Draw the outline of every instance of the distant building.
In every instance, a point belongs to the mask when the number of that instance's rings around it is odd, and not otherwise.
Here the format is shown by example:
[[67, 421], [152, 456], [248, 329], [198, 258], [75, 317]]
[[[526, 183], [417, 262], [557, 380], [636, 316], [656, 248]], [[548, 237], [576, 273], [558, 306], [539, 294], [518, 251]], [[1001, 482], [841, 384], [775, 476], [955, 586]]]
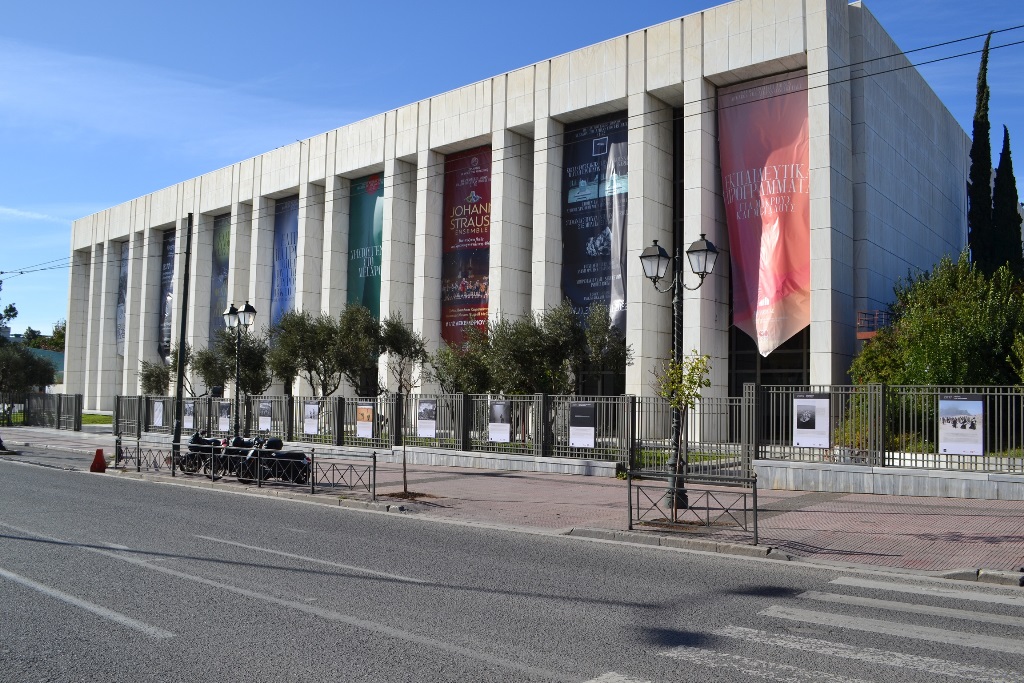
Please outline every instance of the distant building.
[[636, 256], [653, 241], [682, 252], [703, 233], [721, 249], [719, 264], [700, 289], [682, 295], [681, 348], [711, 354], [713, 392], [736, 395], [744, 382], [843, 384], [856, 347], [857, 313], [886, 308], [897, 279], [965, 246], [969, 138], [864, 4], [833, 0], [738, 0], [542, 61], [276, 149], [74, 221], [67, 335], [66, 391], [85, 394], [85, 408], [111, 410], [114, 395], [139, 393], [139, 364], [166, 358], [179, 327], [187, 215], [195, 216], [187, 339], [195, 349], [207, 346], [228, 303], [254, 304], [258, 329], [294, 309], [337, 315], [348, 302], [361, 302], [382, 318], [398, 311], [435, 347], [498, 315], [516, 317], [551, 308], [567, 297], [578, 310], [594, 302], [608, 304], [636, 354], [622, 385], [629, 394], [650, 395], [651, 370], [671, 354], [671, 301], [645, 281]]

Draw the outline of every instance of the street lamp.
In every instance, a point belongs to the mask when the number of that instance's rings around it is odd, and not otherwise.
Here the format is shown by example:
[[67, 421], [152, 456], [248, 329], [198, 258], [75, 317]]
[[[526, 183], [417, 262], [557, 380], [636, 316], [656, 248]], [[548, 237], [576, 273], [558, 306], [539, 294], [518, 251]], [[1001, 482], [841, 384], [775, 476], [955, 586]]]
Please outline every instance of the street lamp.
[[[683, 270], [677, 265], [680, 259], [678, 249], [673, 259], [656, 240], [639, 255], [646, 278], [650, 279], [656, 290], [662, 293], [672, 292], [673, 324], [672, 329], [672, 358], [677, 363], [681, 362], [681, 346], [679, 336], [681, 309], [680, 289], [693, 291], [699, 288], [715, 266], [719, 252], [712, 242], [706, 239], [705, 234], [701, 232], [700, 237], [686, 251], [691, 270], [699, 277], [699, 282], [694, 286], [688, 286], [683, 281]], [[675, 509], [689, 507], [684, 485], [678, 485], [678, 470], [680, 463], [680, 454], [679, 449], [681, 430], [685, 428], [681, 421], [680, 411], [676, 408], [672, 413], [673, 457], [667, 464], [674, 470], [674, 475], [670, 477], [667, 498], [675, 519]], [[666, 277], [669, 265], [672, 261], [676, 261], [671, 278], [671, 285], [663, 289], [658, 286], [658, 282]]]
[[227, 328], [233, 328], [236, 332], [235, 359], [234, 421], [234, 437], [238, 438], [240, 430], [239, 426], [240, 370], [240, 352], [242, 327], [247, 329], [253, 324], [257, 310], [246, 301], [241, 310], [237, 309], [232, 302], [222, 315]]

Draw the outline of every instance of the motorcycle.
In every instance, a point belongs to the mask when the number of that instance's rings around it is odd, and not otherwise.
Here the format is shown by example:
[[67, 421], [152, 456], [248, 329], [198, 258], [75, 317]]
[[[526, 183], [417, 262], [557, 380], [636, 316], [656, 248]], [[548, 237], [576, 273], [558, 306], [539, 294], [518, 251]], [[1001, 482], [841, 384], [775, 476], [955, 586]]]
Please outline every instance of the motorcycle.
[[175, 464], [184, 474], [195, 474], [205, 467], [208, 467], [213, 456], [223, 448], [223, 443], [220, 439], [208, 438], [206, 431], [196, 431], [187, 443], [187, 450], [178, 454]]
[[309, 481], [311, 459], [302, 451], [283, 451], [283, 443], [280, 438], [272, 437], [265, 439], [255, 439], [253, 447], [238, 466], [238, 480], [244, 482], [251, 482], [255, 480], [266, 481], [274, 478], [302, 485]]

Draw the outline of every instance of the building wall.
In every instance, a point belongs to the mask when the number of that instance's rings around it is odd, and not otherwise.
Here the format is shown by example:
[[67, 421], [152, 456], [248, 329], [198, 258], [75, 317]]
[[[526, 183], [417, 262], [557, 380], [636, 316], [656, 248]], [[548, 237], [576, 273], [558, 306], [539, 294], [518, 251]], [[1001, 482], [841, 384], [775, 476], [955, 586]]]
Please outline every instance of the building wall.
[[[521, 315], [557, 304], [561, 298], [561, 137], [565, 124], [623, 110], [628, 116], [627, 337], [637, 360], [627, 371], [627, 392], [650, 394], [650, 371], [671, 354], [671, 301], [643, 280], [636, 255], [654, 239], [671, 244], [674, 196], [682, 198], [683, 248], [704, 232], [721, 250], [718, 268], [700, 289], [683, 295], [682, 345], [712, 356], [714, 392], [726, 392], [729, 316], [729, 258], [717, 150], [716, 88], [805, 67], [809, 73], [812, 263], [811, 382], [843, 382], [854, 349], [855, 310], [880, 307], [890, 299], [893, 280], [912, 268], [929, 268], [942, 254], [957, 252], [965, 241], [966, 136], [913, 68], [885, 74], [885, 63], [906, 63], [903, 56], [864, 65], [863, 60], [899, 52], [866, 8], [839, 0], [739, 0], [559, 56], [365, 119], [183, 182], [74, 222], [68, 325], [68, 387], [85, 394], [87, 408], [109, 409], [115, 393], [136, 393], [139, 364], [155, 358], [161, 232], [177, 231], [174, 338], [179, 328], [185, 217], [195, 214], [189, 321], [190, 344], [202, 348], [208, 335], [209, 243], [213, 215], [232, 214], [229, 299], [257, 307], [259, 327], [269, 320], [275, 201], [294, 194], [300, 197], [296, 306], [336, 314], [344, 307], [349, 180], [378, 172], [384, 177], [381, 315], [399, 312], [436, 346], [440, 337], [440, 265], [443, 168], [446, 155], [487, 144], [492, 150], [491, 315]], [[124, 239], [131, 244], [129, 346], [123, 360], [114, 352], [111, 324], [117, 279], [105, 262]], [[673, 147], [674, 111], [682, 113], [680, 147]], [[674, 154], [683, 157], [678, 193], [673, 186]]]

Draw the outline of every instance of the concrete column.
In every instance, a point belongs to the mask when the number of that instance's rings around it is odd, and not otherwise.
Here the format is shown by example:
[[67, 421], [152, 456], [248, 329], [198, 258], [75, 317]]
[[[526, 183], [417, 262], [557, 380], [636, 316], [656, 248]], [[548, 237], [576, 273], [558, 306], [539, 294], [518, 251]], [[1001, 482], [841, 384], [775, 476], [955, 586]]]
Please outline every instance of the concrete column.
[[564, 126], [554, 119], [545, 117], [536, 120], [534, 142], [533, 207], [531, 265], [532, 278], [531, 307], [534, 312], [556, 307], [562, 299], [561, 278], [562, 263], [561, 204], [561, 179], [563, 158], [562, 137]]
[[99, 410], [113, 410], [114, 396], [121, 391], [121, 357], [117, 355], [115, 332], [116, 326], [116, 315], [120, 262], [120, 243], [107, 240], [104, 244], [104, 259], [100, 268], [101, 274], [101, 285], [99, 295], [99, 328], [96, 340], [97, 356], [96, 389], [97, 405]]
[[89, 264], [88, 317], [86, 348], [84, 407], [93, 410], [99, 409], [98, 392], [98, 384], [99, 342], [100, 336], [103, 275], [103, 262], [105, 258], [105, 242], [97, 242], [92, 245]]
[[298, 232], [296, 252], [296, 282], [295, 305], [297, 310], [306, 311], [315, 316], [321, 312], [322, 274], [324, 263], [324, 186], [304, 182], [300, 184], [298, 219]]
[[533, 265], [531, 258], [533, 211], [533, 141], [508, 129], [494, 131], [492, 138], [491, 214], [490, 233], [489, 318], [493, 321], [502, 315], [513, 319], [530, 312], [531, 296], [530, 286]]
[[81, 249], [73, 252], [69, 278], [69, 295], [66, 321], [65, 372], [64, 383], [66, 392], [71, 394], [78, 393], [86, 394], [87, 363], [89, 331], [91, 316], [89, 312], [90, 293], [91, 249]]
[[848, 7], [845, 0], [806, 0], [808, 78], [811, 246], [811, 287], [810, 380], [812, 384], [844, 384], [849, 382], [847, 370], [856, 351], [853, 267], [853, 174]]
[[[252, 241], [252, 233], [253, 209], [252, 204], [244, 202], [237, 202], [231, 206], [231, 229], [228, 283], [228, 301], [236, 305], [243, 304], [250, 299], [250, 256]], [[260, 329], [263, 325], [256, 325], [256, 329]]]
[[[415, 165], [398, 159], [385, 159], [383, 211], [383, 224], [380, 310], [381, 320], [397, 314], [408, 324], [413, 324], [413, 311], [417, 216], [417, 173]], [[388, 372], [386, 356], [382, 356], [379, 368], [380, 375], [390, 390], [398, 390]], [[431, 349], [436, 348], [440, 338], [427, 339]]]
[[[189, 296], [190, 302], [187, 330], [189, 344], [193, 351], [207, 348], [209, 341], [210, 300], [211, 292], [214, 226], [214, 217], [203, 214], [195, 214], [193, 220], [192, 257], [190, 267], [190, 276], [191, 280]], [[184, 250], [185, 245], [183, 240], [178, 251]], [[190, 375], [189, 380], [194, 383], [198, 380]], [[196, 386], [197, 392], [202, 393], [203, 387]]]
[[251, 248], [249, 254], [249, 280], [248, 293], [249, 301], [257, 309], [257, 321], [262, 325], [270, 325], [270, 305], [273, 265], [274, 215], [276, 203], [273, 199], [261, 196], [254, 199], [251, 226]]
[[141, 326], [139, 322], [144, 292], [142, 281], [144, 267], [144, 232], [140, 231], [130, 234], [128, 262], [128, 279], [125, 306], [125, 326], [124, 355], [122, 365], [122, 394], [133, 395], [139, 392], [138, 382]]
[[672, 329], [671, 295], [659, 293], [644, 276], [639, 261], [639, 253], [656, 239], [671, 252], [673, 219], [672, 210], [673, 189], [672, 184], [672, 108], [645, 92], [628, 95], [628, 170], [629, 174], [627, 228], [626, 289], [627, 310], [626, 323], [626, 337], [634, 352], [634, 365], [626, 367], [626, 393], [638, 395], [651, 395], [653, 391], [650, 386], [651, 372], [671, 355]]
[[347, 299], [349, 206], [350, 183], [348, 179], [333, 175], [328, 177], [325, 192], [323, 235], [323, 269], [321, 299], [321, 310], [332, 317], [338, 317], [342, 311]]
[[[138, 346], [136, 376], [141, 369], [141, 363], [145, 361], [153, 363], [162, 362], [159, 354], [160, 334], [160, 316], [163, 303], [160, 296], [162, 246], [165, 229], [147, 228], [143, 235], [142, 255], [140, 260], [142, 272], [141, 276], [140, 309], [138, 320]], [[141, 392], [141, 388], [137, 383], [134, 392]]]
[[[171, 354], [168, 358], [169, 363], [173, 357], [173, 350], [179, 345], [185, 279], [184, 275], [187, 235], [189, 225], [187, 213], [193, 209], [193, 205], [198, 203], [193, 195], [186, 200], [181, 213], [185, 214], [175, 221], [174, 263], [170, 337]], [[190, 345], [194, 343], [193, 337], [188, 333], [195, 316], [195, 289], [192, 285], [189, 293], [188, 324], [186, 328], [186, 340]], [[200, 218], [199, 214], [193, 211], [192, 239], [193, 247], [190, 267], [194, 272], [196, 261], [197, 230], [196, 225]], [[173, 396], [176, 392], [176, 375], [172, 371], [168, 390]]]
[[[440, 344], [441, 332], [440, 324], [444, 171], [445, 156], [431, 150], [423, 150], [418, 153], [415, 214], [415, 241], [414, 252], [416, 256], [413, 272], [413, 295], [412, 318], [413, 328], [423, 334], [431, 351]], [[389, 292], [391, 301], [395, 297]]]

